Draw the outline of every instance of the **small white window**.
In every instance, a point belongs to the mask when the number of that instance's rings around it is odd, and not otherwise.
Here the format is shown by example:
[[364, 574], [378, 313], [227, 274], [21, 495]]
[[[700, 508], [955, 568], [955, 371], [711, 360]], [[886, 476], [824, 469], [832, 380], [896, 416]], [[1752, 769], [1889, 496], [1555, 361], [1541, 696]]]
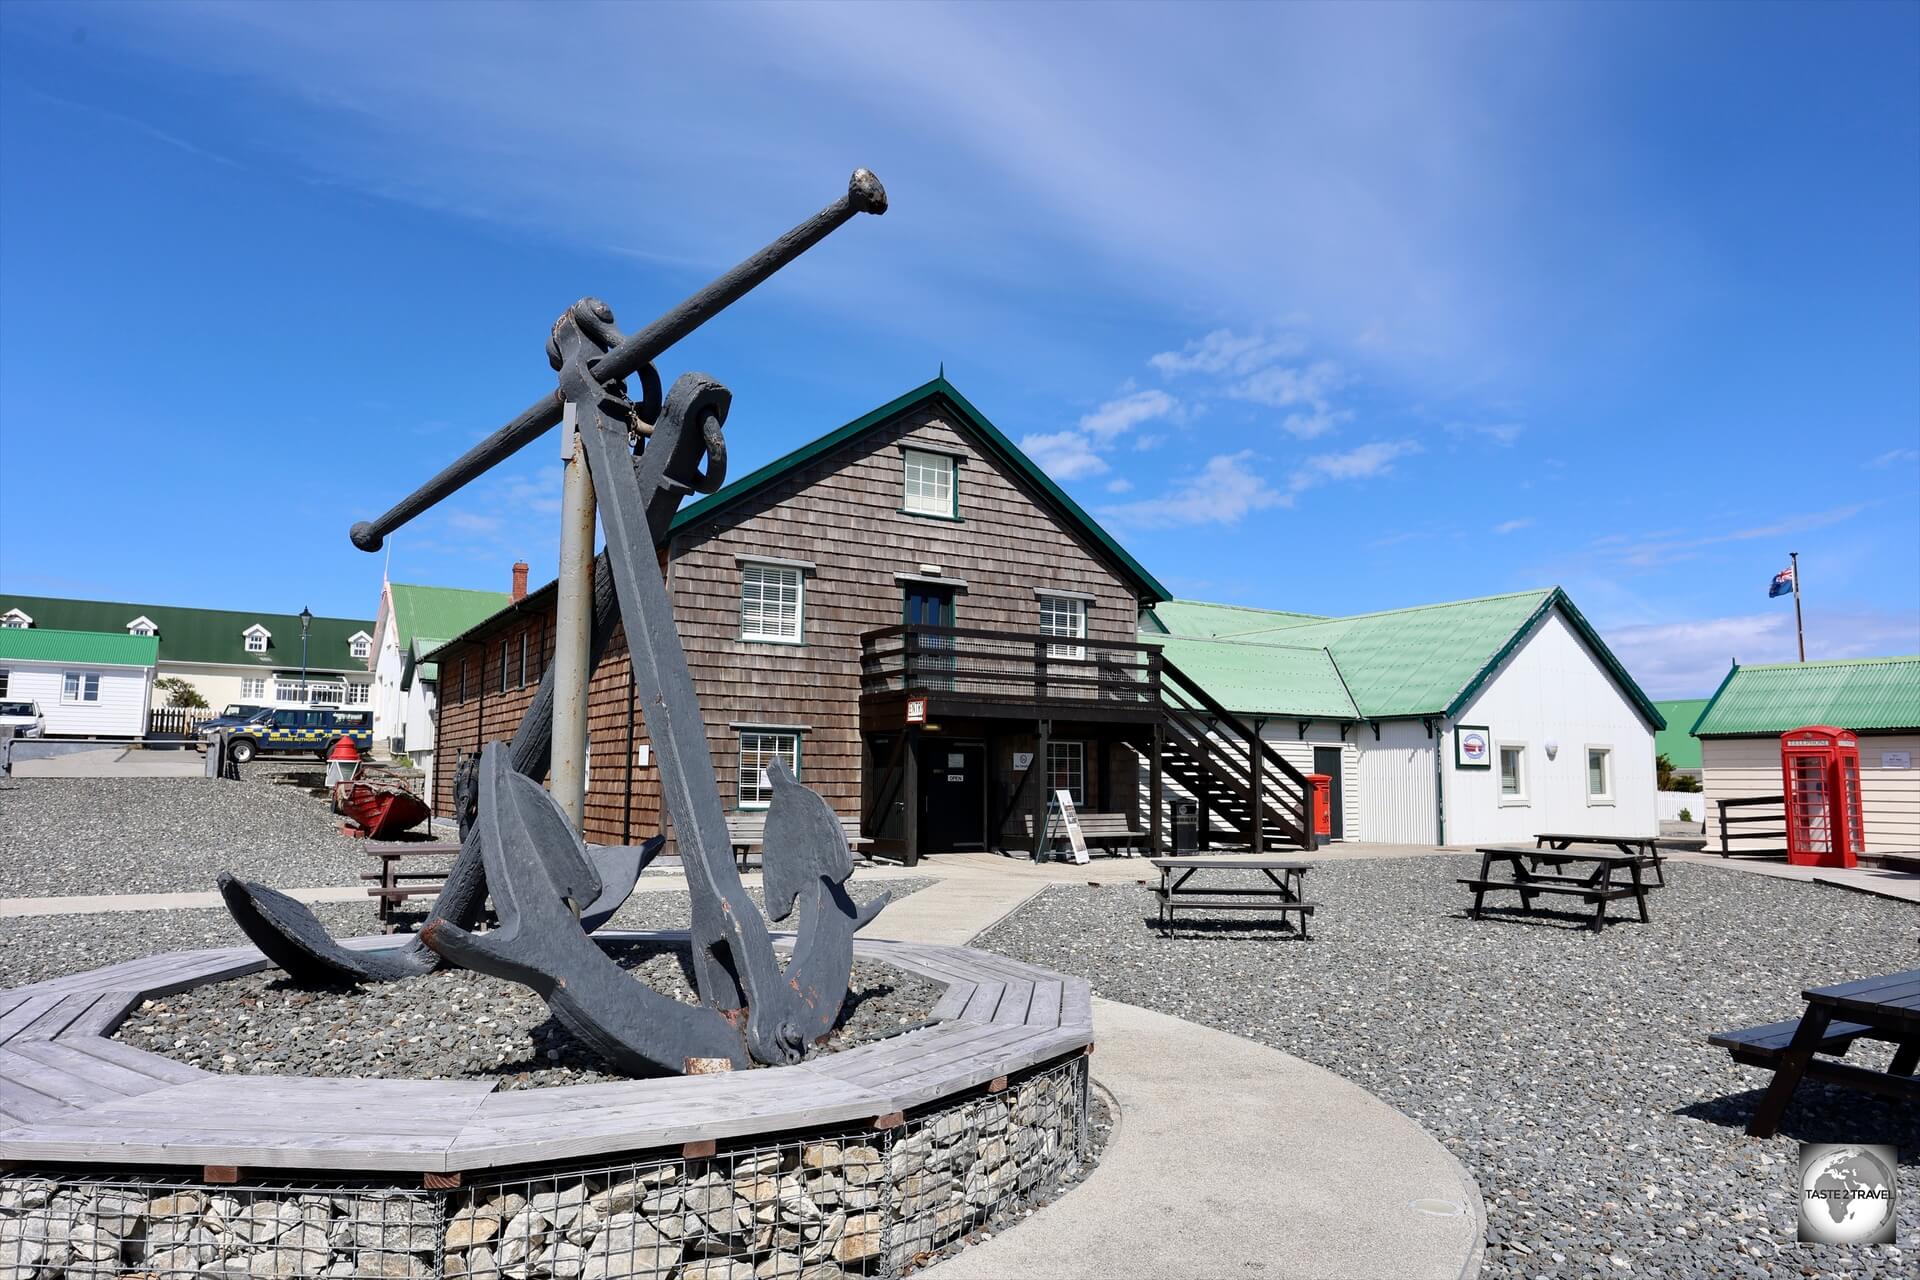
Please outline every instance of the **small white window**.
[[351, 637], [349, 643], [351, 656], [356, 659], [365, 659], [369, 655], [371, 647], [371, 637], [362, 631]]
[[1048, 795], [1050, 799], [1057, 790], [1066, 789], [1077, 807], [1086, 803], [1085, 778], [1085, 743], [1078, 741], [1049, 741], [1047, 755], [1048, 779]]
[[746, 562], [741, 565], [741, 635], [743, 639], [787, 643], [801, 643], [803, 594], [802, 570], [796, 567]]
[[33, 621], [31, 617], [20, 610], [15, 608], [0, 616], [0, 626], [9, 629], [27, 629], [31, 628]]
[[254, 700], [260, 700], [265, 698], [266, 690], [266, 681], [264, 677], [242, 677], [241, 682], [241, 695], [243, 699]]
[[369, 685], [365, 683], [349, 683], [347, 703], [363, 705], [369, 702]]
[[270, 634], [265, 628], [256, 624], [243, 632], [245, 649], [250, 653], [263, 653], [267, 651]]
[[[1085, 639], [1087, 634], [1087, 601], [1078, 598], [1042, 595], [1040, 599], [1040, 631], [1046, 635]], [[1056, 644], [1047, 646], [1047, 657], [1077, 660], [1085, 659], [1086, 653], [1084, 645]]]
[[156, 623], [143, 615], [128, 623], [126, 629], [130, 635], [139, 636], [152, 636], [158, 633]]
[[69, 672], [64, 673], [62, 695], [62, 701], [66, 703], [93, 703], [99, 701], [99, 674], [95, 672]]
[[904, 509], [912, 513], [951, 517], [957, 514], [955, 499], [955, 459], [951, 456], [906, 448], [904, 452]]
[[1586, 749], [1587, 795], [1590, 804], [1603, 804], [1612, 802], [1611, 748], [1590, 746]]
[[1527, 803], [1526, 774], [1526, 745], [1502, 743], [1498, 748], [1500, 787], [1500, 804], [1505, 805], [1523, 805]]
[[740, 734], [738, 797], [739, 808], [766, 808], [771, 803], [772, 789], [766, 770], [776, 759], [784, 763], [797, 779], [799, 775], [799, 735], [795, 733], [744, 731]]

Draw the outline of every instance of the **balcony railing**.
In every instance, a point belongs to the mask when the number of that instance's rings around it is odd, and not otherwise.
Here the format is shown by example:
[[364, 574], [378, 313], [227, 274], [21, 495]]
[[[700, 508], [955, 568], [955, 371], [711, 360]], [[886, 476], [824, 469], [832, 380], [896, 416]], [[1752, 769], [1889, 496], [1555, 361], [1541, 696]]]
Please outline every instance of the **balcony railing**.
[[1159, 707], [1160, 658], [1155, 646], [1080, 637], [901, 624], [862, 635], [862, 696], [921, 692], [986, 703], [1045, 704], [1093, 703], [1135, 705], [1147, 711]]

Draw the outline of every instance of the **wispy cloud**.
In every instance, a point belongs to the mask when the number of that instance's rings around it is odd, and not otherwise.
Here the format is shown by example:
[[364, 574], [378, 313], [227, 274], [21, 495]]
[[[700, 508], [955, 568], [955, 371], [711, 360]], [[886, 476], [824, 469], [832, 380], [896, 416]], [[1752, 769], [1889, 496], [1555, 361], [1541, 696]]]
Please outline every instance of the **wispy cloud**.
[[[1120, 439], [1142, 423], [1178, 417], [1182, 404], [1163, 390], [1149, 389], [1130, 392], [1105, 402], [1081, 418], [1076, 427], [1052, 433], [1030, 433], [1021, 439], [1020, 446], [1039, 466], [1057, 479], [1068, 480], [1107, 473], [1111, 466], [1103, 455], [1113, 449]], [[1142, 442], [1141, 448], [1152, 447]]]
[[[1743, 664], [1793, 661], [1797, 653], [1792, 610], [1783, 607], [1767, 613], [1715, 617], [1671, 623], [1603, 628], [1603, 638], [1645, 691], [1655, 697], [1708, 696], [1736, 659]], [[1808, 656], [1812, 659], [1860, 657], [1920, 651], [1920, 619], [1875, 612], [1857, 612], [1811, 619], [1808, 628]]]
[[1904, 447], [1889, 450], [1872, 459], [1867, 465], [1872, 468], [1882, 469], [1905, 463], [1920, 461], [1920, 449]]
[[1512, 446], [1526, 430], [1525, 424], [1509, 421], [1482, 423], [1456, 422], [1448, 422], [1444, 428], [1449, 434], [1459, 438], [1480, 437], [1502, 446]]
[[1210, 458], [1200, 471], [1181, 480], [1162, 496], [1103, 508], [1100, 515], [1118, 526], [1136, 529], [1216, 524], [1234, 525], [1252, 512], [1289, 504], [1291, 500], [1255, 471], [1253, 451], [1246, 450]]
[[1260, 333], [1238, 334], [1229, 329], [1218, 329], [1188, 343], [1178, 352], [1160, 352], [1149, 358], [1148, 364], [1165, 376], [1199, 373], [1243, 376], [1281, 360], [1300, 354], [1305, 348], [1305, 340], [1295, 334], [1269, 338]]
[[1535, 522], [1531, 517], [1510, 519], [1495, 525], [1491, 531], [1498, 535], [1507, 535], [1532, 526]]
[[1633, 567], [1651, 567], [1693, 557], [1713, 546], [1771, 538], [1779, 538], [1837, 525], [1869, 509], [1872, 503], [1855, 503], [1763, 524], [1713, 533], [1701, 533], [1681, 528], [1667, 529], [1640, 536], [1610, 535], [1595, 539], [1593, 549], [1608, 559]]
[[1393, 441], [1376, 441], [1339, 453], [1321, 454], [1310, 457], [1291, 477], [1290, 485], [1292, 492], [1299, 492], [1330, 479], [1339, 480], [1365, 479], [1388, 473], [1395, 461], [1422, 451], [1418, 442], [1410, 439]]

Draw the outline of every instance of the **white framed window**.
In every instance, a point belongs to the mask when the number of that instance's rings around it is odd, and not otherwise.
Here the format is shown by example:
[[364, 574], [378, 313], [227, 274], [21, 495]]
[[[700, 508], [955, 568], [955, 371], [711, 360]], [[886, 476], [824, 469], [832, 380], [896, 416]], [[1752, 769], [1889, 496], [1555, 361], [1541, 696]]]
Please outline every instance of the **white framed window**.
[[1501, 805], [1524, 805], [1528, 803], [1527, 754], [1525, 743], [1498, 743], [1497, 754]]
[[[1040, 630], [1042, 634], [1084, 640], [1087, 635], [1087, 601], [1079, 598], [1041, 594], [1039, 598], [1040, 616]], [[1086, 657], [1086, 647], [1076, 644], [1054, 644], [1047, 647], [1047, 657], [1080, 660]]]
[[903, 508], [911, 513], [951, 517], [957, 515], [955, 496], [955, 477], [956, 461], [952, 456], [908, 448], [903, 450], [904, 491]]
[[1612, 804], [1613, 797], [1612, 751], [1610, 747], [1589, 745], [1586, 749], [1586, 788], [1587, 800], [1590, 805]]
[[348, 683], [347, 690], [347, 703], [351, 705], [364, 705], [369, 702], [370, 686], [366, 683]]
[[371, 636], [361, 631], [349, 638], [350, 655], [356, 659], [364, 659], [369, 656], [371, 648]]
[[152, 636], [157, 634], [157, 625], [150, 619], [143, 615], [126, 624], [126, 630], [130, 635], [139, 636]]
[[263, 653], [267, 651], [270, 634], [265, 628], [257, 624], [243, 632], [245, 650], [250, 653]]
[[15, 608], [0, 616], [0, 626], [9, 629], [30, 629], [33, 623], [33, 619], [22, 611]]
[[69, 671], [64, 673], [62, 692], [62, 703], [91, 703], [98, 702], [100, 677], [98, 672]]
[[771, 803], [772, 789], [766, 770], [776, 759], [784, 763], [797, 779], [799, 775], [799, 734], [792, 732], [760, 731], [741, 731], [740, 738], [737, 798], [739, 807], [745, 809], [765, 808]]
[[266, 681], [264, 677], [242, 677], [241, 682], [241, 698], [249, 700], [263, 700], [266, 696]]
[[1058, 790], [1066, 789], [1076, 805], [1084, 805], [1086, 801], [1085, 743], [1080, 741], [1049, 741], [1047, 751], [1047, 783], [1049, 799]]
[[749, 640], [797, 644], [803, 639], [803, 571], [798, 567], [750, 562], [741, 563], [741, 591], [740, 614], [741, 638]]

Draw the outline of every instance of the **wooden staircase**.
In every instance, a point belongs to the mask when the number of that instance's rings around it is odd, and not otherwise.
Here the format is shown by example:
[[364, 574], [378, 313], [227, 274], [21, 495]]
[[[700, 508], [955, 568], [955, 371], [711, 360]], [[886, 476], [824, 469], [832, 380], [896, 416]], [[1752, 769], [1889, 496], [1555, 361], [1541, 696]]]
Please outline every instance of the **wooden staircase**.
[[1163, 772], [1199, 803], [1202, 837], [1224, 826], [1253, 852], [1284, 848], [1313, 849], [1317, 843], [1312, 824], [1312, 786], [1307, 777], [1263, 740], [1253, 726], [1218, 703], [1194, 680], [1160, 654], [1155, 654], [1163, 707], [1160, 741], [1160, 762]]

